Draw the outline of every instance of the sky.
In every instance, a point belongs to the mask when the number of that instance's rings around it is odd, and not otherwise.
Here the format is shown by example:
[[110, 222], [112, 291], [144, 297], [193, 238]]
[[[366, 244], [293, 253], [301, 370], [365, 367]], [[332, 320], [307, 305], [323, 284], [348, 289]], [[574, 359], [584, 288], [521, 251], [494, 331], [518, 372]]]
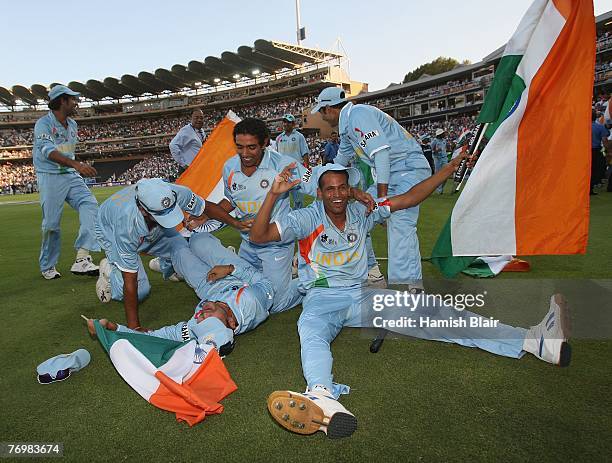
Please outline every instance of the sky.
[[[237, 0], [233, 1], [187, 0], [78, 0], [20, 0], [2, 3], [3, 63], [0, 69], [0, 86], [64, 83], [112, 77], [165, 68], [210, 56], [219, 56], [224, 50], [235, 51], [242, 45], [252, 46], [257, 38], [296, 43], [295, 0]], [[388, 0], [301, 0], [301, 22], [306, 28], [305, 46], [337, 50], [338, 38], [347, 57], [351, 79], [368, 83], [370, 91], [384, 88], [392, 82], [400, 82], [407, 72], [440, 56], [476, 62], [506, 42], [514, 31], [532, 0]], [[594, 0], [595, 15], [612, 10], [612, 0]]]

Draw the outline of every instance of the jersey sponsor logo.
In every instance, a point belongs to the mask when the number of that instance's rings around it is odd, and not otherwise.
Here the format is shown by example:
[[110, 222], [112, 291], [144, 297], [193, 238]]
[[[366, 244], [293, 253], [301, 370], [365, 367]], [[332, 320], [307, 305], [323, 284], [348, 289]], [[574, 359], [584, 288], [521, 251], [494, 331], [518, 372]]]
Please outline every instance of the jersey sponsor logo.
[[261, 201], [236, 201], [236, 204], [239, 209], [243, 212], [248, 213], [254, 213], [258, 212], [261, 207], [263, 202]]
[[246, 186], [235, 182], [231, 185], [231, 189], [234, 191], [239, 191], [246, 190]]
[[367, 145], [368, 140], [379, 136], [379, 132], [376, 130], [374, 130], [362, 135], [362, 140], [359, 145], [364, 149]]
[[[193, 209], [195, 205], [196, 201], [196, 196], [193, 192], [192, 195], [188, 203], [187, 208], [188, 209]], [[167, 206], [165, 205], [164, 204], [164, 208], [166, 208], [170, 206], [170, 199], [168, 198], [169, 201]], [[164, 199], [166, 199], [165, 197]]]
[[52, 142], [53, 141], [52, 137], [45, 133], [44, 133], [37, 135], [36, 139], [41, 140], [47, 140]]
[[187, 324], [188, 323], [183, 323], [182, 327], [181, 328], [181, 336], [184, 341], [188, 341], [190, 338], [189, 330]]
[[302, 178], [301, 177], [302, 182], [308, 183], [310, 180], [312, 176], [312, 171], [308, 169], [307, 169]]
[[360, 256], [359, 252], [355, 251], [340, 251], [336, 252], [332, 252], [326, 253], [317, 252], [312, 260], [320, 265], [326, 266], [328, 267], [341, 266], [351, 262], [357, 260]]
[[327, 236], [329, 235], [325, 234], [322, 234], [320, 238], [320, 241], [323, 243], [333, 245], [337, 245], [337, 241], [334, 239]]
[[263, 189], [265, 189], [269, 187], [270, 183], [268, 179], [262, 179], [260, 183], [260, 187]]

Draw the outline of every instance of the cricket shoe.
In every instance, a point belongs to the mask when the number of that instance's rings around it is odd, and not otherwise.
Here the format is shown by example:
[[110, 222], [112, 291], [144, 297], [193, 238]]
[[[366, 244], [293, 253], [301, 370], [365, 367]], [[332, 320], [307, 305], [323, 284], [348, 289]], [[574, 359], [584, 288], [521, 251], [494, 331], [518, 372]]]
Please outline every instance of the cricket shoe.
[[92, 260], [90, 255], [85, 257], [76, 259], [72, 266], [70, 270], [73, 274], [78, 275], [99, 276], [99, 266], [95, 265]]
[[41, 273], [43, 277], [47, 280], [51, 280], [60, 278], [61, 274], [57, 271], [55, 267], [52, 267], [42, 272]]
[[384, 275], [382, 274], [378, 265], [375, 265], [369, 270], [368, 275], [368, 284], [377, 283], [384, 281]]
[[[161, 269], [161, 264], [160, 259], [159, 257], [155, 257], [149, 261], [149, 268], [153, 271], [157, 272], [158, 273], [163, 273]], [[175, 272], [168, 277], [168, 281], [179, 282], [184, 280], [182, 276]]]
[[564, 367], [569, 365], [571, 358], [571, 347], [568, 341], [570, 333], [570, 317], [567, 302], [561, 294], [554, 294], [550, 300], [550, 309], [544, 318], [538, 325], [531, 327], [528, 331], [523, 344], [523, 350], [531, 353], [542, 360], [550, 363]]
[[338, 438], [347, 437], [353, 434], [357, 427], [357, 421], [354, 415], [350, 412], [336, 400], [323, 392], [317, 390], [303, 393], [298, 393], [290, 391], [274, 391], [268, 398], [267, 403], [268, 409], [273, 418], [283, 427], [288, 430], [299, 434], [308, 435], [322, 430], [329, 438]]
[[99, 300], [103, 303], [107, 303], [111, 301], [112, 296], [110, 280], [111, 270], [111, 266], [106, 258], [105, 258], [100, 261], [100, 266], [99, 277], [96, 283], [96, 293]]

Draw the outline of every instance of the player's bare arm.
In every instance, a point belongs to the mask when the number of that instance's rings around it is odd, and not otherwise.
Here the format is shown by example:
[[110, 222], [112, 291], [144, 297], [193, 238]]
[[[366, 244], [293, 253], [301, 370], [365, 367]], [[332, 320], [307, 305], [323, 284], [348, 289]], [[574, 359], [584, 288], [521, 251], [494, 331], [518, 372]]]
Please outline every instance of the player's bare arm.
[[413, 187], [405, 193], [389, 198], [391, 211], [392, 212], [416, 206], [426, 199], [432, 192], [450, 176], [454, 173], [463, 159], [467, 157], [467, 153], [462, 153], [433, 175]]
[[96, 169], [89, 165], [85, 163], [71, 159], [63, 155], [59, 151], [55, 150], [49, 154], [49, 159], [63, 166], [73, 168], [82, 175], [86, 177], [92, 177], [98, 174], [97, 173]]
[[133, 329], [140, 329], [140, 324], [138, 310], [138, 287], [137, 272], [123, 272], [122, 270], [123, 284], [124, 306], [126, 318], [127, 326]]

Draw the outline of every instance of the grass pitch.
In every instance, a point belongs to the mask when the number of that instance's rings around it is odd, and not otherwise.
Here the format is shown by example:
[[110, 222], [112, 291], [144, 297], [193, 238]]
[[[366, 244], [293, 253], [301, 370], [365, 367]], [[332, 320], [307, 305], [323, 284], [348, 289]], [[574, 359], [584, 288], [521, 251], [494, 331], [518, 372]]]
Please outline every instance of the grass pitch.
[[[335, 379], [352, 387], [352, 393], [341, 400], [358, 417], [358, 431], [350, 438], [333, 441], [321, 434], [305, 437], [286, 432], [269, 417], [265, 405], [266, 396], [275, 389], [303, 389], [296, 324], [299, 308], [270, 318], [255, 331], [239, 336], [235, 350], [225, 361], [239, 389], [224, 401], [225, 411], [192, 428], [176, 423], [173, 415], [150, 406], [127, 385], [115, 371], [101, 346], [89, 338], [79, 314], [123, 321], [122, 303], [99, 304], [94, 292], [95, 278], [73, 276], [68, 270], [75, 256], [72, 246], [78, 223], [76, 213], [66, 206], [62, 225], [63, 247], [58, 269], [64, 274], [60, 280], [43, 281], [37, 263], [40, 241], [40, 207], [36, 204], [0, 204], [2, 332], [0, 442], [63, 442], [66, 461], [382, 461], [605, 461], [612, 452], [609, 434], [612, 424], [612, 405], [610, 380], [612, 343], [609, 339], [573, 339], [573, 364], [566, 370], [550, 366], [527, 354], [521, 361], [499, 357], [474, 349], [421, 340], [387, 339], [378, 355], [368, 353], [370, 338], [358, 330], [345, 329], [333, 344]], [[612, 194], [604, 193], [592, 198], [589, 252], [583, 256], [542, 256], [529, 258], [533, 269], [529, 274], [501, 275], [495, 280], [530, 279], [611, 279]], [[157, 327], [188, 318], [198, 300], [192, 290], [182, 283], [163, 282], [158, 274], [149, 274], [153, 293], [141, 307], [141, 320], [146, 327]], [[91, 365], [64, 382], [41, 386], [36, 381], [35, 365], [52, 356], [73, 351], [82, 346], [92, 354]], [[419, 228], [422, 256], [428, 256], [455, 198], [436, 195], [422, 205]], [[384, 229], [375, 230], [375, 246], [379, 256], [387, 256]], [[224, 229], [219, 235], [226, 245], [239, 246], [238, 233]], [[428, 262], [423, 264], [425, 279], [437, 279], [440, 275]], [[117, 189], [94, 189], [100, 203]], [[537, 322], [547, 309], [542, 304], [534, 308], [533, 323]], [[3, 197], [0, 201], [37, 200], [37, 196]], [[609, 315], [610, 303], [595, 309]], [[514, 321], [510, 308], [504, 320]]]

